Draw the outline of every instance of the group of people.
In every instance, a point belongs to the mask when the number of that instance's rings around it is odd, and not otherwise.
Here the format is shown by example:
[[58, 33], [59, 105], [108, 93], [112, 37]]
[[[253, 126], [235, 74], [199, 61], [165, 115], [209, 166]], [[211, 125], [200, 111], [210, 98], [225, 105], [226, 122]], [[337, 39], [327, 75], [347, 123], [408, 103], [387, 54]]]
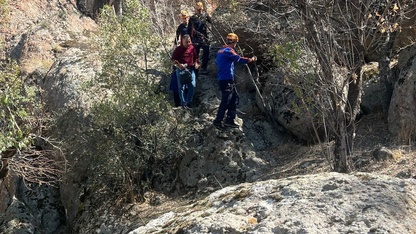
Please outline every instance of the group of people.
[[[211, 23], [211, 18], [204, 10], [204, 6], [202, 2], [197, 2], [195, 5], [195, 14], [191, 16], [187, 11], [181, 11], [180, 15], [181, 19], [181, 24], [177, 27], [174, 43], [175, 48], [172, 57], [174, 64], [174, 71], [172, 75], [172, 79], [170, 88], [174, 93], [175, 106], [181, 106], [186, 109], [189, 109], [192, 101], [196, 84], [196, 73], [207, 74], [207, 66], [209, 58], [209, 48], [208, 27], [207, 23]], [[182, 70], [186, 70], [191, 74], [192, 80], [188, 83], [184, 83], [181, 77]], [[199, 63], [199, 54], [202, 47], [203, 52], [202, 57], [202, 64]]]
[[[204, 10], [203, 2], [198, 2], [195, 6], [195, 14], [190, 17], [186, 11], [182, 11], [180, 15], [182, 22], [179, 26], [176, 32], [175, 42], [175, 47], [172, 57], [174, 63], [175, 69], [172, 75], [171, 88], [174, 92], [175, 106], [181, 106], [185, 109], [189, 109], [193, 99], [193, 96], [196, 85], [196, 75], [200, 69], [200, 74], [207, 73], [207, 67], [209, 56], [209, 43], [207, 23], [211, 23], [211, 18]], [[238, 36], [233, 33], [229, 33], [226, 38], [226, 44], [217, 52], [216, 57], [217, 74], [219, 87], [222, 94], [221, 102], [218, 109], [217, 115], [213, 123], [218, 129], [224, 129], [227, 127], [237, 128], [240, 126], [235, 123], [236, 113], [236, 109], [239, 99], [234, 78], [234, 63], [246, 64], [257, 61], [257, 57], [246, 58], [239, 55], [235, 52], [236, 45], [239, 40]], [[199, 51], [203, 48], [202, 63], [199, 63]]]

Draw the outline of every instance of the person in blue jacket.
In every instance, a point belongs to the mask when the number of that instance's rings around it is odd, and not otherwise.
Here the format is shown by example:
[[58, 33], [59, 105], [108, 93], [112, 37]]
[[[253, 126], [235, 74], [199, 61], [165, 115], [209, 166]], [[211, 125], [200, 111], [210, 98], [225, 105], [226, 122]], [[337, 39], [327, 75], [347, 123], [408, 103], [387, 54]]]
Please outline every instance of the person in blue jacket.
[[219, 106], [216, 118], [213, 123], [217, 128], [222, 129], [226, 126], [234, 128], [240, 127], [234, 122], [236, 115], [236, 107], [239, 101], [239, 97], [237, 92], [236, 85], [234, 79], [234, 63], [236, 62], [241, 64], [245, 64], [257, 61], [256, 55], [250, 58], [243, 57], [237, 54], [234, 49], [239, 39], [237, 35], [233, 33], [229, 33], [226, 38], [226, 44], [217, 52], [216, 59], [216, 64], [218, 73], [217, 75], [219, 87], [222, 94], [221, 102]]

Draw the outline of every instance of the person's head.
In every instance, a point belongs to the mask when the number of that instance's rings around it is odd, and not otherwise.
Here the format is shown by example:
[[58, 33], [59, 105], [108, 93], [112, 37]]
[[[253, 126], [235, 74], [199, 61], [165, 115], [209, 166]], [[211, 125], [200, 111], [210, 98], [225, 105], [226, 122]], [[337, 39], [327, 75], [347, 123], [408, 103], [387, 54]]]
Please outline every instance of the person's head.
[[226, 45], [235, 46], [239, 39], [237, 35], [233, 33], [229, 33], [226, 38], [226, 42], [228, 44]]
[[180, 16], [182, 23], [187, 23], [189, 18], [189, 14], [188, 12], [184, 10], [185, 11], [181, 11], [180, 14]]
[[195, 11], [197, 14], [201, 14], [204, 8], [203, 3], [201, 2], [197, 2], [195, 5]]
[[192, 44], [191, 39], [189, 34], [184, 34], [186, 35], [183, 35], [181, 39], [181, 43], [183, 47], [187, 48]]

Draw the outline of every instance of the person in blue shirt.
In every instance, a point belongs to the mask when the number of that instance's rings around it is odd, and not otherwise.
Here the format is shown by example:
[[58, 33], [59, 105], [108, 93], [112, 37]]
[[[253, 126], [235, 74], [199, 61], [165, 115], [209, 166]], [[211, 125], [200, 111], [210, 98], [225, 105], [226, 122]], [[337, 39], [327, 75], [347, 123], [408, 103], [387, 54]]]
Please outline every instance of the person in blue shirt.
[[217, 128], [222, 129], [226, 126], [234, 128], [240, 127], [234, 122], [236, 115], [236, 107], [239, 101], [239, 97], [237, 92], [236, 85], [234, 79], [234, 63], [236, 62], [241, 64], [245, 64], [257, 61], [256, 55], [250, 58], [243, 57], [237, 54], [234, 49], [238, 41], [238, 36], [233, 33], [228, 33], [226, 40], [226, 44], [217, 52], [216, 59], [216, 64], [218, 73], [217, 75], [219, 87], [222, 94], [221, 102], [219, 106], [216, 118], [213, 123]]

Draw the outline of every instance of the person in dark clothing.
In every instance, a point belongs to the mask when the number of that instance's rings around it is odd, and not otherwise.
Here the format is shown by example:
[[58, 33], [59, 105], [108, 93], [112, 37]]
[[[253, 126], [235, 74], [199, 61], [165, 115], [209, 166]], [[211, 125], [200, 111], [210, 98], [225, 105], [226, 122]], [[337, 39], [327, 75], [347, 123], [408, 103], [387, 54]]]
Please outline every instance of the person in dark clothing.
[[[216, 58], [216, 64], [218, 72], [218, 81], [220, 90], [222, 93], [221, 103], [220, 103], [216, 118], [213, 123], [217, 128], [222, 129], [226, 126], [234, 128], [240, 127], [234, 122], [236, 115], [236, 106], [238, 105], [239, 99], [234, 78], [234, 62], [237, 62], [241, 64], [245, 64], [257, 61], [257, 57], [255, 56], [248, 58], [243, 57], [237, 54], [234, 49], [238, 41], [238, 36], [233, 33], [228, 33], [226, 43], [217, 53]], [[223, 124], [223, 122], [226, 112], [227, 112], [226, 118]]]
[[204, 10], [204, 7], [201, 1], [195, 4], [195, 14], [190, 17], [188, 27], [188, 33], [191, 37], [191, 40], [196, 50], [198, 57], [201, 47], [203, 51], [201, 69], [201, 74], [207, 74], [207, 66], [209, 58], [209, 39], [207, 29], [207, 23], [212, 23], [211, 18]]
[[181, 23], [178, 27], [176, 31], [176, 34], [174, 42], [175, 47], [180, 45], [181, 39], [185, 34], [188, 34], [188, 29], [189, 13], [186, 11], [181, 11], [180, 15], [181, 21]]
[[[189, 109], [193, 98], [194, 90], [196, 86], [196, 79], [194, 70], [199, 68], [199, 64], [197, 55], [191, 41], [190, 36], [187, 34], [182, 37], [181, 45], [176, 48], [173, 53], [172, 58], [174, 61], [174, 63], [177, 67], [176, 71], [177, 83], [178, 81], [179, 96], [181, 100], [181, 104], [184, 109]], [[181, 84], [181, 70], [184, 70], [186, 68], [191, 72], [192, 76], [192, 82], [187, 84]], [[187, 87], [187, 93], [184, 92]]]

